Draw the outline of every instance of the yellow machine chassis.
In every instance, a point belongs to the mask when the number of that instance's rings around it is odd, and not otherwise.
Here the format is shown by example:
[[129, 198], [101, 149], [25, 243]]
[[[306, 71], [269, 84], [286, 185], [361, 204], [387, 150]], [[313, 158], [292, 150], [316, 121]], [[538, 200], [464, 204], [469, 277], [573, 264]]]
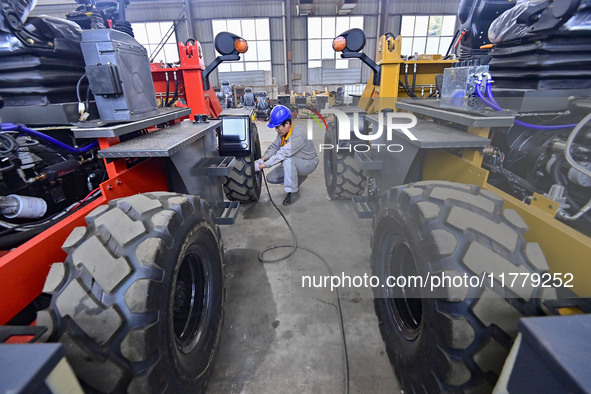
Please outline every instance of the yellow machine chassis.
[[[482, 168], [482, 153], [472, 149], [464, 149], [461, 155], [457, 156], [442, 150], [428, 150], [424, 165], [423, 180], [441, 180], [476, 185], [493, 192], [505, 201], [504, 206], [518, 212], [529, 228], [525, 236], [528, 242], [538, 242], [550, 267], [551, 272], [564, 274], [569, 273], [573, 274], [572, 289], [580, 297], [591, 297], [591, 238], [566, 225], [555, 218], [559, 204], [535, 192], [529, 204], [521, 201], [487, 183], [489, 172]], [[381, 36], [378, 47], [376, 61], [381, 68], [381, 86], [374, 86], [370, 77], [359, 103], [359, 107], [371, 114], [387, 108], [394, 108], [397, 98], [409, 96], [399, 91], [399, 83], [405, 64], [409, 63], [409, 70], [417, 63], [417, 86], [426, 85], [435, 80], [435, 74], [441, 73], [455, 61], [433, 59], [410, 61], [402, 60], [400, 52], [401, 44], [401, 37]], [[467, 132], [489, 138], [490, 128], [469, 128]]]
[[551, 272], [564, 274], [570, 272], [573, 276], [573, 291], [582, 297], [591, 297], [591, 238], [586, 236], [554, 218], [559, 206], [553, 201], [535, 192], [530, 204], [523, 202], [487, 183], [489, 172], [481, 167], [482, 157], [480, 152], [469, 149], [465, 149], [461, 158], [442, 150], [428, 151], [424, 166], [423, 180], [442, 180], [476, 185], [493, 192], [505, 201], [504, 207], [516, 210], [529, 227], [525, 235], [527, 241], [539, 243], [549, 265]]
[[[442, 60], [440, 55], [423, 55], [417, 60], [406, 61], [401, 59], [401, 47], [402, 37], [398, 36], [397, 38], [381, 36], [377, 50], [376, 63], [381, 67], [381, 85], [376, 87], [373, 83], [373, 77], [369, 79], [359, 102], [359, 107], [371, 114], [385, 108], [395, 108], [395, 103], [398, 98], [406, 98], [410, 97], [403, 90], [399, 90], [399, 83], [404, 80], [405, 66], [408, 65], [408, 80], [411, 84], [414, 66], [417, 65], [416, 85], [414, 93], [420, 97], [423, 89], [434, 89], [435, 74], [443, 73], [444, 69], [451, 66], [457, 60]], [[427, 96], [430, 90], [426, 90]]]

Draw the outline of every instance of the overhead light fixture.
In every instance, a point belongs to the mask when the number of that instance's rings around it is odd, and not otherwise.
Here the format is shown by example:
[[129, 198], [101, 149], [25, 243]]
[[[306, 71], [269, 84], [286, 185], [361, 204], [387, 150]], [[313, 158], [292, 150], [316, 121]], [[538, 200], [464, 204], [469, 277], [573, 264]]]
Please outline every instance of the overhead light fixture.
[[311, 15], [313, 12], [313, 0], [300, 0], [298, 5], [296, 6], [297, 14], [300, 15]]
[[339, 0], [337, 12], [340, 15], [346, 15], [351, 13], [357, 4], [359, 0]]

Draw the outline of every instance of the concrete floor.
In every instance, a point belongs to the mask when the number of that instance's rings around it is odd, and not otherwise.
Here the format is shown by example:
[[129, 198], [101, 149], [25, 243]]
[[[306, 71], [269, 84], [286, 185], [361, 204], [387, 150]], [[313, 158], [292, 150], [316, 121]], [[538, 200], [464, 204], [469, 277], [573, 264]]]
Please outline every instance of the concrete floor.
[[[302, 288], [302, 275], [329, 275], [320, 260], [305, 251], [299, 250], [290, 258], [278, 263], [261, 264], [258, 259], [259, 252], [269, 246], [291, 242], [289, 231], [263, 189], [258, 203], [243, 204], [235, 225], [221, 227], [226, 253], [226, 279], [227, 293], [224, 324], [220, 347], [208, 388], [208, 393], [344, 393], [343, 353], [335, 293], [325, 288]], [[324, 181], [321, 155], [317, 170], [300, 186], [301, 198], [291, 207], [281, 206], [284, 194], [282, 185], [270, 185], [272, 196], [293, 226], [301, 246], [312, 249], [324, 256], [336, 275], [371, 275], [369, 259], [370, 253], [371, 220], [358, 219], [350, 201], [328, 201]], [[340, 294], [348, 349], [351, 393], [386, 393], [399, 392], [399, 386], [385, 351], [374, 312], [371, 288], [340, 288]], [[277, 134], [260, 121], [258, 126], [263, 152]], [[315, 145], [321, 142], [322, 132], [315, 130]]]

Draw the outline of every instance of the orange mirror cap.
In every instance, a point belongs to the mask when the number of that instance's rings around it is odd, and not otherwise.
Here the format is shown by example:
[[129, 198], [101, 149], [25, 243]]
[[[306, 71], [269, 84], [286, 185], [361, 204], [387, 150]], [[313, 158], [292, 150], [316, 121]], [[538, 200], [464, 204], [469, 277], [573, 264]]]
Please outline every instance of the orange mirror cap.
[[342, 51], [346, 48], [347, 44], [346, 38], [342, 36], [338, 36], [333, 40], [333, 44], [332, 45], [334, 50], [337, 51]]
[[248, 44], [246, 40], [242, 38], [237, 38], [234, 42], [234, 47], [239, 53], [243, 53], [247, 52], [248, 48]]

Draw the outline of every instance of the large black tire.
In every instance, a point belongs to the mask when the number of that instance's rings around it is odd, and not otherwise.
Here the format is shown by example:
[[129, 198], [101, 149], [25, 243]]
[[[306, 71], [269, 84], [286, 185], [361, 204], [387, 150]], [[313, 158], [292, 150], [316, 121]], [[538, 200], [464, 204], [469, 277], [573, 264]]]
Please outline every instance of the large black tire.
[[242, 202], [257, 201], [260, 197], [262, 181], [262, 174], [260, 171], [256, 172], [254, 166], [254, 162], [261, 157], [261, 152], [260, 141], [256, 126], [251, 125], [251, 145], [252, 147], [250, 155], [245, 157], [235, 157], [235, 165], [228, 176], [223, 179], [223, 189], [226, 196], [229, 200]]
[[333, 145], [334, 149], [327, 149], [323, 151], [324, 169], [325, 182], [329, 198], [332, 199], [350, 199], [354, 196], [362, 194], [365, 188], [365, 184], [366, 178], [361, 169], [360, 165], [355, 159], [352, 153], [340, 153], [336, 151], [337, 141], [335, 123], [329, 123], [327, 131], [324, 138], [324, 145]]
[[[374, 287], [374, 305], [389, 357], [394, 366], [402, 388], [408, 393], [441, 392], [490, 392], [495, 383], [517, 332], [518, 321], [521, 317], [542, 314], [539, 291], [532, 287], [509, 289], [507, 283], [503, 289], [497, 280], [492, 287], [488, 278], [481, 287], [438, 288], [437, 292], [431, 293], [430, 288], [392, 287]], [[383, 285], [388, 276], [440, 276], [444, 271], [448, 276], [457, 275], [482, 276], [485, 272], [497, 276], [503, 273], [529, 273], [546, 271], [548, 267], [539, 244], [525, 242], [524, 236], [527, 226], [515, 210], [503, 209], [503, 200], [494, 194], [475, 186], [446, 182], [429, 181], [393, 188], [383, 197], [374, 222], [371, 263], [373, 275], [380, 277]], [[552, 289], [543, 297], [552, 297]]]
[[52, 295], [51, 307], [38, 313], [38, 324], [52, 327], [50, 340], [58, 340], [64, 345], [68, 361], [87, 390], [107, 393], [114, 392], [148, 393], [175, 392], [179, 393], [204, 391], [219, 341], [223, 318], [224, 291], [223, 282], [223, 256], [219, 232], [214, 223], [214, 216], [207, 203], [197, 197], [172, 193], [147, 193], [111, 201], [97, 208], [86, 217], [87, 227], [76, 227], [62, 247], [69, 254], [65, 262], [52, 265], [44, 290]]

